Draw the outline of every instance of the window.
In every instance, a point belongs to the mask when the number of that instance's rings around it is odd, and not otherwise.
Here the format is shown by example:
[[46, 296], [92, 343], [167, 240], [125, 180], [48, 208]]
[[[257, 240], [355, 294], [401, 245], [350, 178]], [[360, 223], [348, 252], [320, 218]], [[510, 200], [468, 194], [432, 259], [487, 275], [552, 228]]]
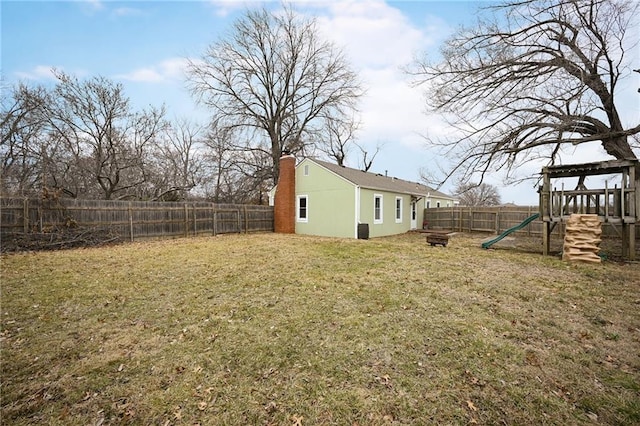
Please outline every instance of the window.
[[297, 222], [308, 222], [308, 195], [298, 195], [297, 198]]
[[437, 201], [436, 206], [438, 208], [440, 208], [440, 201]]
[[382, 195], [376, 194], [374, 194], [374, 224], [379, 224], [383, 223], [383, 199]]
[[428, 200], [426, 202], [426, 208], [430, 208], [431, 206], [431, 202], [432, 201]]
[[304, 165], [304, 176], [309, 176], [309, 165]]
[[396, 197], [395, 200], [395, 222], [397, 223], [401, 223], [402, 221], [402, 197]]

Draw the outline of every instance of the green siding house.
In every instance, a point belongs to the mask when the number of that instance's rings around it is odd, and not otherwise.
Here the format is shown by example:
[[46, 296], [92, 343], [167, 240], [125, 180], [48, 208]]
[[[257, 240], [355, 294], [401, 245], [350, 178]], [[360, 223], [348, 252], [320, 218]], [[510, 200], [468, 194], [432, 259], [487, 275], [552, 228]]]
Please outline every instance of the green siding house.
[[422, 228], [424, 210], [425, 206], [436, 207], [453, 206], [454, 198], [421, 184], [341, 166], [331, 163], [306, 157], [295, 166], [295, 233], [300, 234], [349, 238], [377, 237], [404, 233], [410, 230]]

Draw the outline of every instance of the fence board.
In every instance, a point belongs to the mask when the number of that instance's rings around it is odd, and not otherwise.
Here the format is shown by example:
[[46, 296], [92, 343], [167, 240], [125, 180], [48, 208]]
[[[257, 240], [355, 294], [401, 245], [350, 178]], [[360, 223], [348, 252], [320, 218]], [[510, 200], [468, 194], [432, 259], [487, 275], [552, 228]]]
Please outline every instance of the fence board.
[[1, 197], [0, 202], [0, 233], [3, 237], [22, 232], [47, 232], [57, 227], [73, 226], [93, 228], [108, 228], [122, 238], [132, 241], [139, 238], [189, 236], [205, 234], [215, 235], [227, 233], [256, 232], [274, 232], [273, 207], [267, 206], [191, 202], [183, 203], [132, 201], [60, 199], [14, 198]]
[[[461, 232], [489, 232], [499, 234], [510, 228], [519, 224], [532, 215], [539, 212], [538, 206], [501, 206], [499, 207], [454, 207], [428, 208], [424, 210], [424, 217], [429, 229], [451, 230]], [[516, 231], [516, 235], [538, 236], [542, 237], [543, 229], [543, 221], [536, 220], [524, 229]], [[604, 237], [620, 238], [620, 229], [615, 227], [613, 223], [603, 222], [602, 227]], [[552, 235], [563, 237], [565, 224], [561, 223], [553, 229]], [[640, 226], [636, 226], [636, 239], [640, 238]]]

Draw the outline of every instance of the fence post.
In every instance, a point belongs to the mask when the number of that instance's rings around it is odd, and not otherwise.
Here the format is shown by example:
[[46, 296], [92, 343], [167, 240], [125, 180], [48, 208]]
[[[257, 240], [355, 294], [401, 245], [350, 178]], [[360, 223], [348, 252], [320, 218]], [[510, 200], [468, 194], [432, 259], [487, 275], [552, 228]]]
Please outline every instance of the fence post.
[[217, 212], [214, 206], [213, 218], [214, 228], [214, 236], [218, 235], [217, 234]]
[[197, 236], [197, 211], [195, 203], [194, 202], [192, 206], [193, 212], [193, 235], [196, 236]]
[[29, 206], [28, 204], [30, 199], [26, 198], [23, 201], [23, 229], [24, 233], [28, 233], [28, 228], [29, 220], [28, 222]]
[[499, 206], [495, 214], [495, 224], [496, 234], [500, 234], [500, 208]]
[[39, 203], [38, 204], [37, 210], [38, 230], [41, 234], [42, 233], [44, 232], [43, 219], [43, 207], [41, 202]]
[[185, 201], [184, 206], [184, 233], [185, 237], [188, 237], [189, 233], [188, 216], [188, 205]]
[[451, 209], [451, 225], [449, 229], [450, 229], [453, 231], [455, 231], [455, 213], [454, 206], [452, 206]]
[[249, 221], [248, 217], [247, 206], [245, 205], [243, 206], [244, 210], [245, 226], [245, 234], [247, 234], [249, 229]]
[[238, 233], [242, 233], [241, 213], [240, 209], [239, 208], [237, 211], [236, 209], [237, 215], [237, 221]]
[[216, 204], [212, 203], [212, 228], [213, 226], [212, 232], [213, 236], [216, 236], [216, 214], [215, 205]]
[[134, 240], [134, 231], [133, 222], [132, 207], [132, 203], [130, 200], [128, 204], [129, 223], [130, 237], [130, 241], [133, 242]]

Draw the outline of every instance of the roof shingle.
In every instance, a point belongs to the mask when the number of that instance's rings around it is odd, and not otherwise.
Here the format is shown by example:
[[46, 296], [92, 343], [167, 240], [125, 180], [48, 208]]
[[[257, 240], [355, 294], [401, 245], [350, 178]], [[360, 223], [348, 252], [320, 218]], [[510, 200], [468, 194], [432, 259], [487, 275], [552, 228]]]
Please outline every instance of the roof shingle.
[[448, 199], [455, 199], [448, 195], [422, 184], [401, 179], [367, 172], [311, 158], [307, 158], [310, 160], [347, 180], [352, 183], [361, 187], [369, 189], [379, 190], [419, 196], [429, 196]]

